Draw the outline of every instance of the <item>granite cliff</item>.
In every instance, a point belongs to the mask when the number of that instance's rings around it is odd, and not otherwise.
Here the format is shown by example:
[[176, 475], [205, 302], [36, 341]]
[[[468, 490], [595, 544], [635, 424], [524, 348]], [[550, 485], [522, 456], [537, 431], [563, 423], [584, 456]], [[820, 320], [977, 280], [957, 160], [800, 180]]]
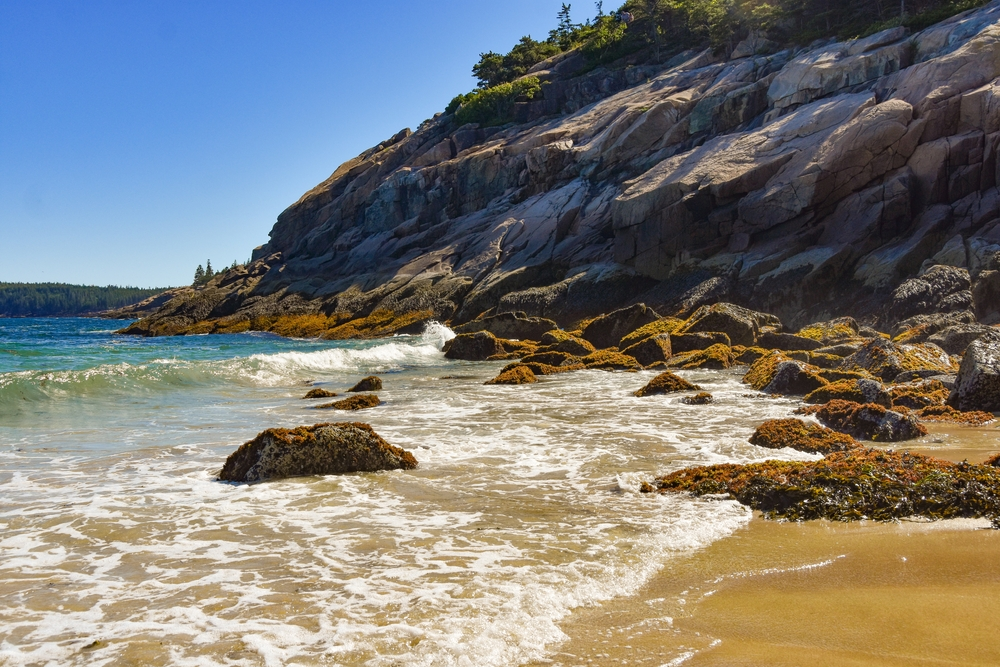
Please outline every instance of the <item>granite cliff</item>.
[[[572, 50], [538, 64], [528, 73], [543, 82], [541, 95], [516, 103], [516, 122], [500, 127], [458, 126], [453, 114], [441, 114], [351, 159], [280, 214], [267, 243], [254, 250], [252, 263], [218, 274], [206, 287], [182, 291], [126, 332], [147, 335], [262, 330], [337, 338], [413, 331], [430, 318], [461, 324], [485, 314], [516, 312], [553, 319], [562, 326], [639, 301], [666, 315], [688, 315], [701, 305], [727, 301], [775, 314], [789, 327], [846, 313], [877, 325], [932, 312], [959, 312], [996, 322], [1000, 283], [1000, 5], [999, 0], [912, 34], [896, 27], [863, 39], [779, 50], [756, 36], [739, 44], [725, 57], [714, 51], [689, 52], [661, 64], [629, 60], [587, 71], [581, 54]], [[935, 264], [968, 270], [968, 282], [902, 314], [917, 277]]]

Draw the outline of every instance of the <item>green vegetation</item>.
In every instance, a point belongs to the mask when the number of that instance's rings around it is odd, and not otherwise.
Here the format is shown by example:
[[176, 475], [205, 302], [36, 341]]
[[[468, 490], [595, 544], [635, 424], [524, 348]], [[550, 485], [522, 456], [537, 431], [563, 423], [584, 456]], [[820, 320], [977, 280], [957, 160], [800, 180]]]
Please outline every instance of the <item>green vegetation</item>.
[[74, 285], [55, 283], [0, 283], [0, 317], [61, 317], [85, 315], [132, 305], [170, 288], [139, 289], [141, 288], [111, 286], [103, 287]]
[[578, 48], [585, 59], [580, 72], [613, 63], [633, 54], [641, 61], [662, 62], [684, 51], [708, 47], [727, 52], [753, 33], [764, 36], [777, 47], [795, 44], [805, 45], [819, 38], [851, 39], [901, 25], [917, 31], [964, 11], [984, 5], [986, 0], [749, 0], [628, 0], [614, 14], [604, 14], [602, 3], [597, 3], [597, 16], [582, 23], [572, 23], [570, 4], [563, 4], [557, 16], [558, 24], [542, 42], [525, 35], [508, 53], [483, 52], [472, 70], [479, 83], [476, 91], [455, 97], [445, 110], [460, 124], [474, 122], [487, 127], [513, 122], [516, 102], [534, 99], [544, 91], [537, 78], [526, 76], [533, 65], [561, 53]]

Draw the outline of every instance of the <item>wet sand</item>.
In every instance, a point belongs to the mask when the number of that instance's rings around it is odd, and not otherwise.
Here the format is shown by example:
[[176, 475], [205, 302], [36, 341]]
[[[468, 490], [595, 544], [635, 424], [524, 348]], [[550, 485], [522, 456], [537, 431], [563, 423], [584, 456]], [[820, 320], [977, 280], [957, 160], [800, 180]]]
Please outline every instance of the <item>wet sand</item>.
[[[759, 666], [790, 665], [872, 666], [897, 665], [1000, 665], [1000, 531], [989, 530], [989, 521], [903, 522], [896, 524], [811, 522], [799, 524], [768, 521], [756, 516], [745, 528], [699, 552], [671, 562], [636, 596], [577, 611], [561, 626], [568, 638], [548, 665]], [[931, 435], [906, 449], [951, 460], [979, 462], [1000, 450], [1000, 429], [995, 425], [977, 428], [930, 423]]]

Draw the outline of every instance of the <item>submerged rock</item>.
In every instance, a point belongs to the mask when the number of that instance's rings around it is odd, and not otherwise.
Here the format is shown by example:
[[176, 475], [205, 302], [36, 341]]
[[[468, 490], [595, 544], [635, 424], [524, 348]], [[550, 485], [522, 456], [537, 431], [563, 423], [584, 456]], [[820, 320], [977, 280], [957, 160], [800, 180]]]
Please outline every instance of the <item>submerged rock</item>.
[[359, 381], [355, 386], [347, 391], [353, 393], [362, 392], [367, 392], [378, 391], [382, 389], [382, 382], [380, 378], [376, 376], [369, 376]]
[[1000, 412], [1000, 330], [980, 338], [969, 345], [960, 367], [954, 388], [948, 401], [951, 406], [963, 411], [979, 410], [989, 412]]
[[293, 429], [268, 429], [243, 445], [227, 459], [219, 475], [221, 481], [250, 483], [289, 477], [398, 469], [414, 469], [418, 463], [411, 453], [387, 443], [366, 423], [325, 423]]
[[517, 364], [504, 370], [494, 378], [484, 383], [487, 385], [519, 385], [537, 382], [534, 372], [527, 365]]
[[633, 394], [638, 397], [686, 391], [697, 391], [701, 388], [670, 372], [663, 372], [652, 379], [643, 387]]
[[314, 388], [307, 392], [303, 399], [311, 399], [330, 398], [338, 396], [336, 393], [322, 388]]
[[819, 425], [792, 418], [767, 421], [758, 428], [748, 441], [752, 444], [772, 449], [790, 448], [809, 453], [828, 454], [835, 451], [843, 451], [860, 446], [854, 439], [847, 435]]
[[381, 400], [376, 395], [370, 394], [359, 394], [361, 395], [352, 396], [336, 402], [316, 406], [316, 409], [361, 410], [376, 407], [381, 404]]

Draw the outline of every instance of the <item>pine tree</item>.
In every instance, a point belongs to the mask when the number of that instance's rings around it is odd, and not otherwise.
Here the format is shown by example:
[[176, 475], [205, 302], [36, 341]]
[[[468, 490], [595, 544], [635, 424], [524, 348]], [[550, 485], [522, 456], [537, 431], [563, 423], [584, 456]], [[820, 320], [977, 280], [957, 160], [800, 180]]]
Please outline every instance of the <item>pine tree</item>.
[[215, 274], [212, 268], [211, 261], [207, 260], [205, 271], [205, 280], [206, 282], [212, 278]]
[[199, 264], [195, 272], [193, 284], [196, 286], [201, 284], [205, 279], [205, 271], [203, 267]]

